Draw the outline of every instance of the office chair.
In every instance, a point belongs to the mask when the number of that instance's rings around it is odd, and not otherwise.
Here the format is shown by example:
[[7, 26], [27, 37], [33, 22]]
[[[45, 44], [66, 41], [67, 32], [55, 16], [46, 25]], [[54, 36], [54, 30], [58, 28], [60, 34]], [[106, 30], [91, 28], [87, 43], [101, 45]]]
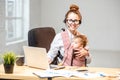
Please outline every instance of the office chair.
[[35, 28], [30, 30], [28, 33], [28, 45], [30, 46], [37, 47], [41, 47], [46, 48], [47, 51], [47, 53], [50, 48], [50, 45], [56, 33], [55, 32], [54, 28], [50, 27], [38, 27], [40, 28]]
[[[47, 48], [46, 49], [47, 51], [47, 53], [50, 47], [50, 45], [56, 33], [55, 32], [54, 28], [50, 27], [40, 27], [38, 28], [34, 28], [28, 31], [28, 46], [39, 47]], [[22, 66], [24, 63], [24, 58], [20, 57], [22, 58], [19, 58], [16, 62], [17, 65]]]

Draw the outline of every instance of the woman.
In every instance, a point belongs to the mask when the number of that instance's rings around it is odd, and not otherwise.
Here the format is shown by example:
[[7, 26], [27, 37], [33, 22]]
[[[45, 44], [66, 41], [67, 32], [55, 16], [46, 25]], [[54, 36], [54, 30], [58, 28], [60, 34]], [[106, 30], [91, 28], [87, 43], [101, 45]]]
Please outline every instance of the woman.
[[[64, 60], [66, 53], [70, 48], [72, 40], [74, 37], [74, 36], [83, 34], [77, 31], [77, 30], [81, 23], [82, 17], [79, 11], [79, 7], [78, 6], [73, 4], [73, 5], [70, 6], [70, 10], [66, 13], [64, 21], [65, 25], [66, 23], [67, 29], [63, 30], [63, 32], [57, 34], [54, 39], [52, 43], [51, 42], [51, 46], [50, 51], [49, 49], [47, 56], [48, 54], [48, 59], [49, 63], [53, 63], [52, 62], [57, 55], [59, 50], [60, 53], [63, 57], [62, 61], [60, 58], [59, 61], [60, 62], [62, 62]], [[81, 50], [77, 50], [76, 55], [77, 57], [82, 58], [80, 57], [84, 57], [86, 58], [88, 63], [91, 61], [90, 54], [89, 56], [88, 48], [86, 47]]]

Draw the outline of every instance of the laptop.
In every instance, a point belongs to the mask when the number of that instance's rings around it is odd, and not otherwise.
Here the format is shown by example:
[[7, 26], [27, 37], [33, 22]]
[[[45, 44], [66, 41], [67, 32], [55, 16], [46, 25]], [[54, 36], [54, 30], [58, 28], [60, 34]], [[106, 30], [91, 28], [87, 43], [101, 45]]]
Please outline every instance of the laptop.
[[64, 68], [64, 66], [50, 65], [49, 66], [47, 55], [46, 48], [35, 47], [27, 46], [23, 46], [24, 53], [25, 57], [25, 65], [27, 65], [27, 66], [36, 68], [45, 69], [45, 70], [48, 69], [59, 69]]

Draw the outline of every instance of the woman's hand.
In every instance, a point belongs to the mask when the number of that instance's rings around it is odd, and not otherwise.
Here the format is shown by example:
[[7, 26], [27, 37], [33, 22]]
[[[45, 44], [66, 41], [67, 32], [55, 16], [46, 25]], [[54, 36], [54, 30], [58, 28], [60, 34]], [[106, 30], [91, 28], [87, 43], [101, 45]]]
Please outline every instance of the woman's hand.
[[84, 49], [85, 48], [81, 48], [79, 49], [75, 49], [74, 55], [75, 53], [75, 57], [79, 57], [79, 58], [87, 56], [89, 56], [88, 50]]
[[52, 61], [49, 57], [48, 60], [49, 65]]

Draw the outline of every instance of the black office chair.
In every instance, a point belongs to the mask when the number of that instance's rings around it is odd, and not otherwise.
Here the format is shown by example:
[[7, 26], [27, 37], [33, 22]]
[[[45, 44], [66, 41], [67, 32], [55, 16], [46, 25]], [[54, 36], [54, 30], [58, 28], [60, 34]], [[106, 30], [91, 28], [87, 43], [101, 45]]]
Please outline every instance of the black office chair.
[[[41, 47], [46, 48], [47, 52], [49, 51], [50, 47], [50, 45], [52, 41], [56, 34], [54, 28], [50, 27], [38, 27], [40, 28], [35, 28], [30, 30], [28, 33], [28, 45], [30, 46], [37, 47]], [[58, 56], [55, 57], [55, 58], [51, 64], [57, 64], [57, 58], [59, 55], [59, 54], [58, 52]]]
[[50, 27], [38, 27], [40, 28], [35, 28], [30, 30], [28, 33], [28, 44], [29, 46], [40, 47], [46, 48], [47, 51], [47, 53], [50, 48], [50, 45], [56, 33], [55, 32], [54, 28]]
[[[50, 27], [40, 27], [38, 28], [34, 28], [30, 30], [29, 29], [28, 36], [28, 45], [30, 46], [37, 47], [41, 47], [46, 48], [47, 51], [47, 53], [50, 48], [50, 45], [56, 33], [55, 32], [54, 28]], [[22, 58], [19, 58], [16, 62], [17, 65], [22, 66], [24, 63], [24, 57], [20, 57]]]

